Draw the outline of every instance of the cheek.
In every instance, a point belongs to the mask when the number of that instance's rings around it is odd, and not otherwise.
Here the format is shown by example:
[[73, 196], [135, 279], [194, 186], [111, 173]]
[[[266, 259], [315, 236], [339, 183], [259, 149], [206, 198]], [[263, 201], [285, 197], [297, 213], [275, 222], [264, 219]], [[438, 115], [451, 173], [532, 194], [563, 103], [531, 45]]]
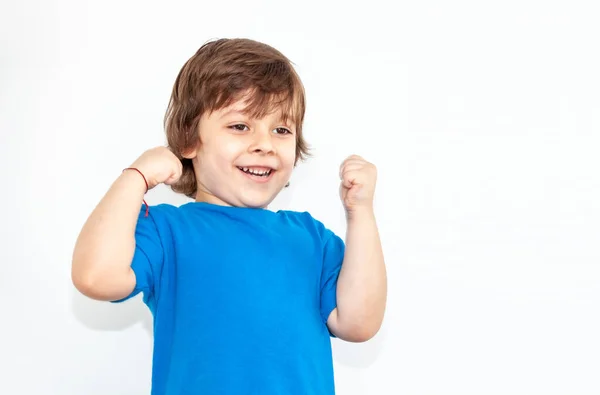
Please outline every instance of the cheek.
[[283, 148], [280, 152], [280, 155], [281, 161], [284, 167], [290, 170], [293, 169], [296, 156], [296, 147], [295, 143], [293, 144], [289, 144]]
[[220, 139], [215, 139], [211, 148], [211, 152], [215, 161], [220, 165], [231, 165], [241, 153], [245, 151], [245, 148], [241, 141], [235, 139], [227, 138], [222, 138]]

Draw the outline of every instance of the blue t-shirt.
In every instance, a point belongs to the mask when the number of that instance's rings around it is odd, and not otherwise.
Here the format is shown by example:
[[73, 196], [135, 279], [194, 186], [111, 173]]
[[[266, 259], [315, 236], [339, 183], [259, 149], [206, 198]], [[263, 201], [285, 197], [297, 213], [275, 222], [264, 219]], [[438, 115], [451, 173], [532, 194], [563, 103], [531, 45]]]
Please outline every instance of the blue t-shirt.
[[334, 394], [334, 378], [330, 339], [332, 335], [326, 325], [327, 318], [336, 305], [336, 285], [344, 254], [344, 241], [307, 213], [233, 207], [194, 202], [177, 207], [164, 204], [150, 207], [149, 216], [145, 216], [145, 206], [140, 212], [136, 229], [136, 249], [132, 264], [136, 277], [136, 287], [126, 300], [141, 292], [154, 317], [154, 349], [152, 369], [152, 395], [217, 394], [304, 395], [317, 394], [321, 395]]

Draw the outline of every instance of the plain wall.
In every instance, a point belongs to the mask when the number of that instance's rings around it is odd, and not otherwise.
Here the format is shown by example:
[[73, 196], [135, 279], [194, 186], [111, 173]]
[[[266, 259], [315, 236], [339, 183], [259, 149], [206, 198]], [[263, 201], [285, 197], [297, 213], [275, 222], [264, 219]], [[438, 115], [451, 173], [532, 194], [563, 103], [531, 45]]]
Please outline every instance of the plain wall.
[[[356, 152], [379, 168], [376, 208], [389, 274], [389, 295], [384, 327], [374, 340], [360, 345], [333, 341], [338, 394], [462, 394], [599, 394], [600, 361], [600, 224], [600, 76], [598, 6], [593, 2], [506, 1], [502, 2], [444, 1], [295, 2], [265, 1], [188, 2], [183, 1], [3, 1], [0, 10], [0, 163], [2, 167], [0, 277], [0, 394], [149, 394], [152, 342], [151, 315], [139, 297], [120, 305], [92, 301], [75, 292], [70, 276], [71, 255], [80, 227], [113, 180], [146, 149], [164, 143], [162, 121], [173, 83], [182, 64], [207, 40], [220, 37], [248, 37], [274, 45], [292, 59], [305, 84], [308, 98], [305, 132], [315, 156], [298, 167], [290, 185], [277, 199], [271, 208], [307, 210], [343, 236], [346, 224], [338, 194], [338, 167], [345, 157]], [[146, 196], [150, 204], [188, 201], [160, 186]]]

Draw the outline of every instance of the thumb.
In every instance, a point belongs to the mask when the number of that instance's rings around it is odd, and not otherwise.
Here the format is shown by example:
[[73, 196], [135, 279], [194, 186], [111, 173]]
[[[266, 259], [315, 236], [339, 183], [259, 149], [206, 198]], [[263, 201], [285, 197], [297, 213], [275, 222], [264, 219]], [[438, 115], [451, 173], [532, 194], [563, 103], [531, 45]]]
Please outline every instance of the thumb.
[[342, 185], [346, 188], [350, 189], [353, 186], [354, 182], [354, 178], [352, 177], [347, 177], [349, 176], [345, 177], [344, 177], [342, 181]]

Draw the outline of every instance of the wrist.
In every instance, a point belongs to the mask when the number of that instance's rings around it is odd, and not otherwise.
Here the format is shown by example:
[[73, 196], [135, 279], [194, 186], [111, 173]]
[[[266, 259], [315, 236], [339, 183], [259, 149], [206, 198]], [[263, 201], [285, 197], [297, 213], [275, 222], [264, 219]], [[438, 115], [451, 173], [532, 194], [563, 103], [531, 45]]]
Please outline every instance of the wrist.
[[133, 185], [139, 186], [144, 194], [148, 192], [151, 188], [146, 177], [142, 171], [134, 167], [131, 167], [123, 169], [121, 177], [128, 179], [128, 183], [133, 183]]
[[[125, 182], [127, 186], [135, 185], [139, 192], [143, 195], [147, 193], [150, 188], [147, 180], [143, 172], [138, 169], [134, 167], [130, 167], [123, 170], [120, 178]], [[142, 197], [142, 201], [146, 207], [145, 217], [149, 216], [149, 206]]]
[[375, 216], [373, 206], [358, 206], [346, 211], [346, 215], [348, 222], [368, 220], [374, 219]]

